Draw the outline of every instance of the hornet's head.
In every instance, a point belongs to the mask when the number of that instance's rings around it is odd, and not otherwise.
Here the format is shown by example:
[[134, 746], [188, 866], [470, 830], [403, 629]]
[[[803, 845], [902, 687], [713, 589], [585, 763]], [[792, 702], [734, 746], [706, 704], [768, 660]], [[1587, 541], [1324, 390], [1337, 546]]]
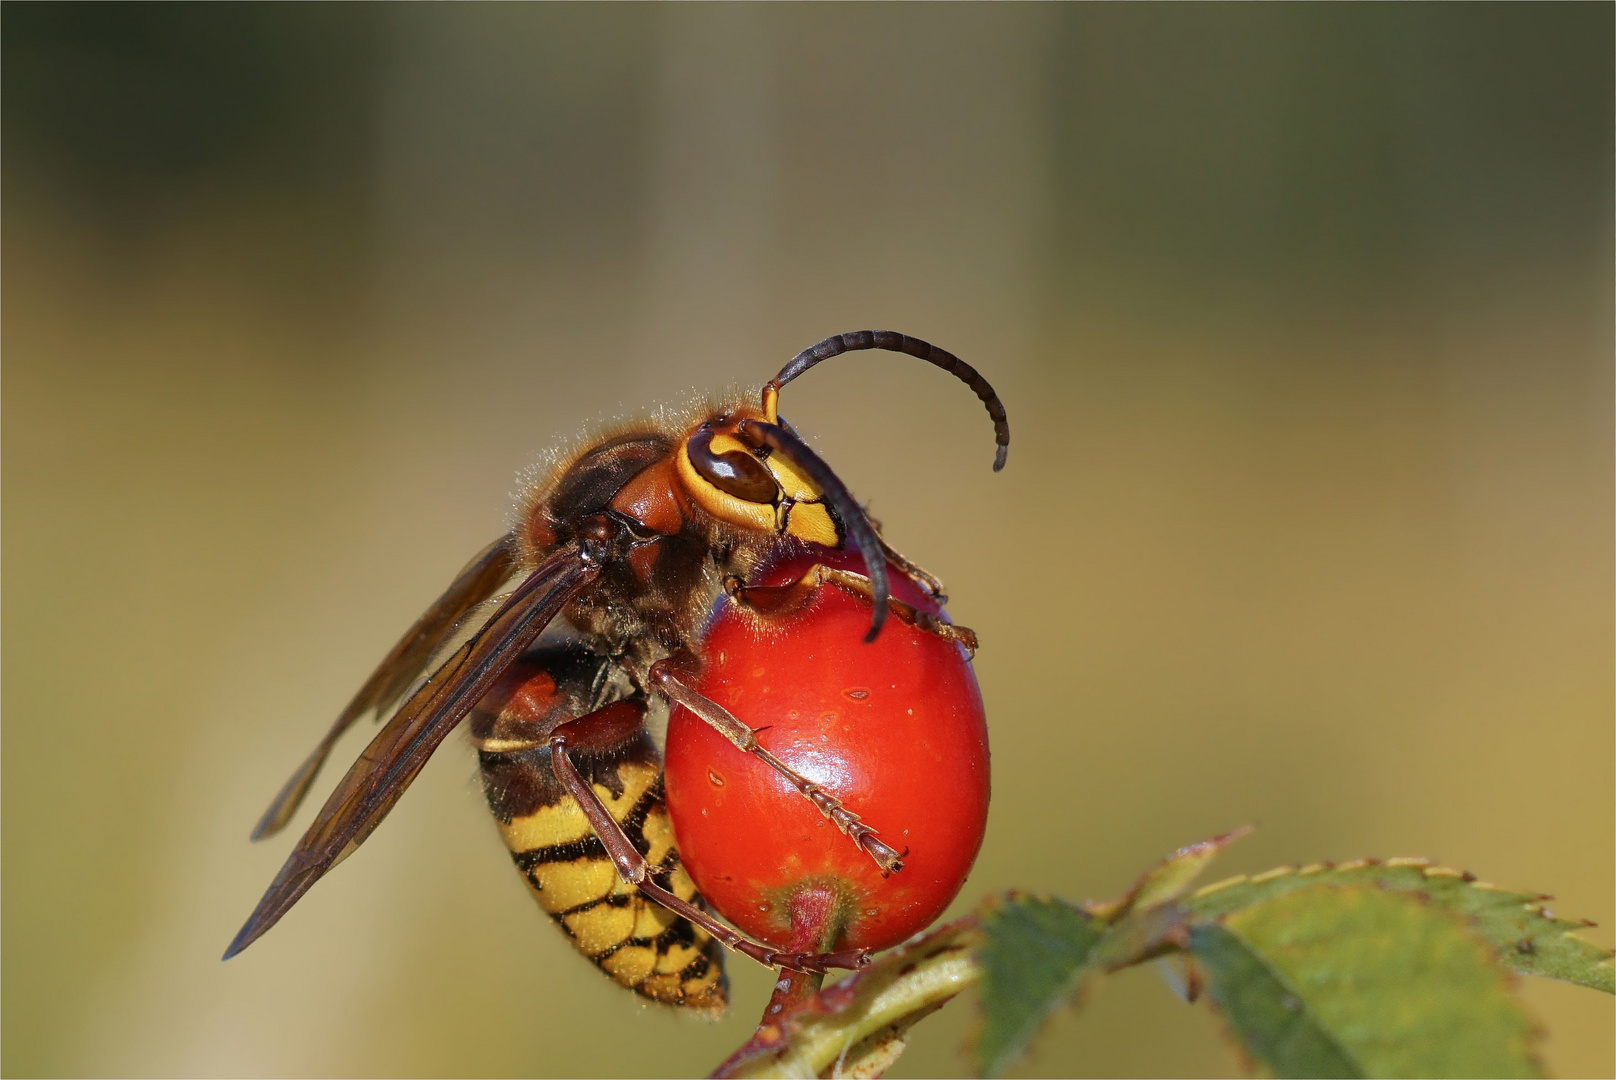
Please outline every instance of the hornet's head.
[[816, 364], [842, 352], [876, 349], [905, 353], [927, 361], [956, 375], [976, 392], [996, 424], [995, 472], [1003, 467], [1007, 453], [1008, 425], [1005, 411], [992, 387], [974, 369], [949, 353], [920, 340], [890, 331], [862, 331], [830, 337], [794, 357], [762, 390], [760, 407], [738, 409], [709, 417], [689, 432], [677, 453], [676, 464], [680, 482], [691, 499], [714, 518], [751, 530], [842, 549], [850, 540], [864, 559], [874, 598], [871, 629], [864, 640], [874, 640], [886, 616], [888, 595], [883, 547], [863, 511], [828, 465], [778, 415], [779, 389]]
[[769, 427], [789, 435], [789, 429], [744, 413], [740, 416], [723, 414], [706, 419], [690, 433], [677, 453], [676, 464], [681, 482], [691, 498], [714, 518], [757, 531], [787, 536], [833, 548], [842, 548], [847, 540], [846, 510], [838, 510], [801, 461], [800, 440], [784, 452], [777, 452], [762, 438]]

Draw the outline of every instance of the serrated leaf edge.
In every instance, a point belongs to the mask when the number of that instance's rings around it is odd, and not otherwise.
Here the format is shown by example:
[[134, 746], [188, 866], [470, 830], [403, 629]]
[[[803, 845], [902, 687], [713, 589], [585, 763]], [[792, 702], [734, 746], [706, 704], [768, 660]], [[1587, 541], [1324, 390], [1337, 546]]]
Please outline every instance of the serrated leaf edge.
[[[1438, 864], [1428, 857], [1395, 857], [1384, 859], [1365, 857], [1341, 863], [1321, 862], [1311, 863], [1299, 868], [1283, 865], [1255, 875], [1237, 874], [1206, 885], [1189, 894], [1185, 899], [1190, 902], [1242, 884], [1259, 885], [1288, 876], [1309, 876], [1328, 872], [1345, 873], [1380, 866], [1392, 869], [1418, 869], [1426, 879], [1457, 879], [1473, 889], [1523, 897], [1522, 907], [1526, 910], [1564, 928], [1559, 935], [1605, 954], [1594, 966], [1598, 969], [1616, 968], [1616, 950], [1601, 949], [1579, 936], [1581, 929], [1597, 926], [1591, 919], [1574, 920], [1555, 915], [1544, 902], [1554, 898], [1547, 894], [1517, 893], [1479, 879], [1470, 871]], [[1541, 977], [1556, 977], [1534, 972], [1522, 972], [1512, 968], [1506, 961], [1504, 966], [1518, 974], [1535, 974]], [[1212, 917], [1221, 922], [1224, 915]]]
[[978, 1003], [978, 1022], [970, 1040], [973, 1057], [983, 1076], [1001, 1076], [1008, 1067], [1023, 1056], [1054, 1015], [1061, 1010], [1078, 1007], [1085, 984], [1101, 970], [1093, 961], [1110, 928], [1109, 923], [1088, 911], [1086, 905], [1075, 904], [1052, 894], [1034, 893], [1012, 890], [1001, 898], [991, 898], [981, 907], [978, 926], [982, 934], [972, 950], [981, 982], [987, 982], [987, 967], [980, 957], [991, 931], [991, 921], [1002, 914], [1003, 908], [1011, 904], [1041, 903], [1052, 906], [1060, 905], [1089, 918], [1095, 926], [1097, 937], [1083, 961], [1068, 974], [1059, 993], [1051, 997], [1049, 1006], [1031, 1018], [1031, 1030], [1023, 1037], [1006, 1044], [1006, 1048], [989, 1061], [976, 1057], [975, 1051], [981, 1046], [981, 1011]]

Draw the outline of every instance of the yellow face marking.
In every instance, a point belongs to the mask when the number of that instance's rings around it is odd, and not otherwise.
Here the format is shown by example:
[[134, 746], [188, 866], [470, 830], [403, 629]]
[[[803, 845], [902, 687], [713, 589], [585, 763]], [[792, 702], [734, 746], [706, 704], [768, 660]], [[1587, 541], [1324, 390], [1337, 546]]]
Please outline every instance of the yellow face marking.
[[[687, 492], [706, 510], [722, 520], [759, 531], [785, 535], [834, 548], [842, 544], [834, 522], [823, 502], [824, 495], [797, 466], [781, 454], [773, 454], [762, 461], [779, 486], [784, 498], [778, 505], [744, 500], [719, 489], [702, 477], [691, 462], [686, 447], [682, 443], [676, 458], [676, 469]], [[720, 432], [712, 436], [709, 445], [714, 454], [740, 453], [754, 456], [750, 448], [732, 435]]]
[[732, 435], [722, 432], [713, 434], [709, 445], [714, 454], [740, 453], [752, 456], [752, 449]]
[[[763, 461], [789, 501], [785, 532], [797, 538], [835, 548], [840, 544], [833, 519], [823, 503], [824, 495], [789, 458], [777, 452]], [[713, 438], [712, 445], [715, 450], [735, 448], [745, 450], [744, 444], [730, 436], [720, 435]], [[774, 527], [780, 531], [778, 521]]]
[[[774, 477], [786, 497], [797, 500], [822, 498], [822, 493], [790, 460], [779, 454], [771, 454], [763, 463]], [[713, 438], [712, 443], [715, 450], [737, 448], [750, 453], [740, 441], [730, 436], [720, 435]]]
[[[775, 512], [772, 504], [756, 503], [741, 499], [717, 488], [698, 472], [690, 460], [686, 446], [681, 442], [675, 461], [676, 470], [686, 491], [705, 510], [721, 520], [748, 527], [761, 532], [773, 532]], [[716, 449], [720, 437], [715, 437], [712, 442]], [[729, 442], [735, 446], [741, 445], [731, 438]]]
[[825, 506], [817, 503], [796, 503], [790, 508], [787, 532], [796, 538], [833, 548], [839, 547], [841, 541], [837, 534], [834, 522]]

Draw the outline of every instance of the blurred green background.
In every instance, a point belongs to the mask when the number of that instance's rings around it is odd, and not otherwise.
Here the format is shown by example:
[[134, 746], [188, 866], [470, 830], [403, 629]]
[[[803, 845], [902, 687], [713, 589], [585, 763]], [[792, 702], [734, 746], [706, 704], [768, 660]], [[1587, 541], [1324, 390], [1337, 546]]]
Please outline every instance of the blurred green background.
[[[995, 804], [986, 845], [960, 906], [1013, 885], [1078, 898], [1113, 895], [1168, 849], [1248, 821], [1260, 826], [1213, 875], [1323, 859], [1429, 854], [1608, 925], [1613, 915], [1612, 6], [67, 6], [5, 4], [3, 11], [3, 1072], [8, 1075], [639, 1075], [704, 1073], [744, 1038], [767, 996], [768, 973], [734, 962], [736, 1009], [717, 1025], [640, 1006], [575, 955], [526, 897], [480, 801], [470, 748], [452, 739], [375, 837], [259, 944], [227, 965], [217, 959], [291, 846], [245, 840], [257, 814], [399, 632], [503, 522], [517, 470], [594, 422], [765, 378], [800, 347], [840, 330], [886, 326], [931, 339], [976, 364], [1003, 393], [1015, 433], [1007, 471], [992, 475], [990, 425], [966, 390], [910, 358], [866, 354], [829, 364], [786, 392], [785, 407], [911, 556], [949, 581], [954, 617], [976, 629], [995, 752]], [[1138, 970], [1105, 985], [1040, 1044], [1027, 1075], [1228, 1074], [1238, 1069], [1212, 1018]], [[1523, 985], [1556, 1073], [1607, 1076], [1615, 1069], [1609, 999], [1535, 981]], [[894, 1075], [959, 1074], [969, 1003], [925, 1024]]]

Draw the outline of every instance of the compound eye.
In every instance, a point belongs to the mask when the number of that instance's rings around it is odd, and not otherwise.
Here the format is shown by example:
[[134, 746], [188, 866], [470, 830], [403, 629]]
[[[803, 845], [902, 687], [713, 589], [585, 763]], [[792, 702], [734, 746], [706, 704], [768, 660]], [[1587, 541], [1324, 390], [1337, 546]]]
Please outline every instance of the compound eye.
[[696, 432], [687, 442], [686, 448], [690, 462], [700, 476], [724, 493], [747, 502], [772, 505], [778, 500], [780, 493], [778, 484], [765, 466], [742, 448], [715, 453], [712, 448], [713, 432], [704, 429]]

